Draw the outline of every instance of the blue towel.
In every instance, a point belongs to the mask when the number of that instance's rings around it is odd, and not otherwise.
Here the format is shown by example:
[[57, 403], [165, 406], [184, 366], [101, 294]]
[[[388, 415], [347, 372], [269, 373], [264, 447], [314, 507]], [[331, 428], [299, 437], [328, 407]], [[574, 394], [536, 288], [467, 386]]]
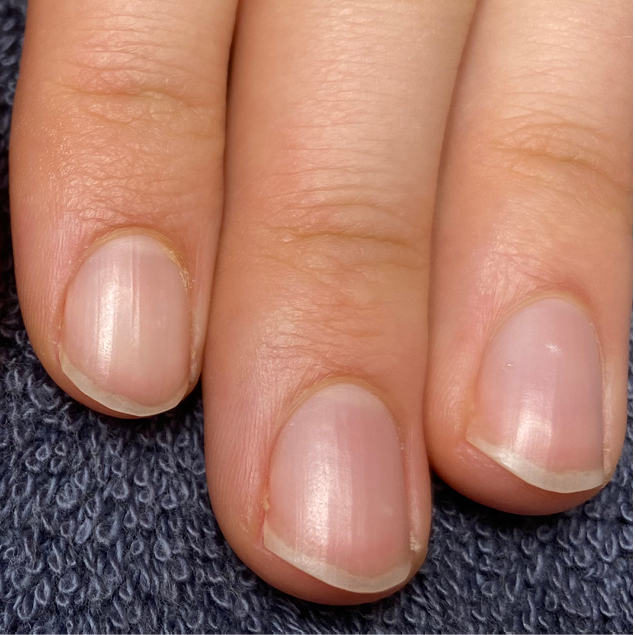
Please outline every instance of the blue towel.
[[500, 513], [471, 502], [435, 479], [434, 486], [434, 518], [428, 558], [414, 579], [403, 591], [375, 604], [341, 608], [325, 607], [291, 598], [264, 583], [239, 561], [223, 538], [210, 507], [204, 469], [202, 408], [198, 391], [170, 413], [137, 423], [120, 422], [94, 413], [70, 399], [47, 376], [30, 347], [19, 312], [12, 266], [8, 220], [7, 153], [10, 113], [18, 67], [25, 12], [23, 0], [0, 0], [0, 194], [2, 253], [0, 287], [0, 632], [108, 632], [440, 633], [523, 632], [534, 633], [632, 633], [632, 398], [629, 402], [629, 430], [622, 459], [611, 483], [591, 501], [569, 512], [548, 517], [523, 518]]

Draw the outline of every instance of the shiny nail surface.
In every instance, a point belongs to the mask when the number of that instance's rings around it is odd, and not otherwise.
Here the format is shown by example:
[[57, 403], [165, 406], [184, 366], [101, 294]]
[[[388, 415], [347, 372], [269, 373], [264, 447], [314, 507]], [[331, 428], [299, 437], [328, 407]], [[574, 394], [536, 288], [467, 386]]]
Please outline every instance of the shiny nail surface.
[[380, 592], [404, 582], [410, 576], [411, 556], [409, 541], [409, 524], [400, 443], [390, 412], [378, 397], [358, 385], [343, 383], [327, 386], [309, 397], [295, 412], [281, 430], [271, 458], [267, 507], [264, 528], [264, 544], [269, 550], [299, 569], [332, 586], [360, 593]]
[[602, 376], [598, 345], [594, 328], [585, 314], [572, 303], [558, 298], [547, 298], [524, 307], [510, 317], [494, 336], [485, 351], [476, 387], [474, 412], [467, 429], [467, 441], [527, 483], [546, 490], [564, 493], [583, 491], [597, 487], [604, 483], [603, 456]]
[[118, 412], [139, 416], [148, 416], [171, 408], [181, 400], [187, 390], [190, 359], [190, 320], [188, 296], [181, 268], [169, 250], [153, 236], [142, 234], [125, 234], [113, 238], [97, 247], [81, 265], [67, 292], [59, 350], [61, 369], [83, 393], [107, 407]]

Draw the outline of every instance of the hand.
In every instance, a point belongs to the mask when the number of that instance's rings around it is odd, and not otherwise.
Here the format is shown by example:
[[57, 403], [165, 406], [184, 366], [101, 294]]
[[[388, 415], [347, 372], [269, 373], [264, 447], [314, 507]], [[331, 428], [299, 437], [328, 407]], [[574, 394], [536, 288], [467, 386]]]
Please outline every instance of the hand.
[[278, 0], [236, 3], [226, 0], [31, 0], [11, 140], [11, 199], [14, 251], [22, 312], [33, 347], [52, 378], [69, 394], [98, 411], [121, 416], [147, 416], [175, 406], [203, 376], [207, 465], [211, 502], [224, 534], [240, 557], [264, 579], [286, 592], [319, 602], [355, 603], [385, 596], [407, 582], [424, 559], [430, 518], [428, 461], [448, 483], [477, 501], [514, 513], [545, 514], [575, 506], [596, 493], [612, 476], [624, 437], [631, 284], [631, 7], [627, 1], [555, 0], [470, 2]]

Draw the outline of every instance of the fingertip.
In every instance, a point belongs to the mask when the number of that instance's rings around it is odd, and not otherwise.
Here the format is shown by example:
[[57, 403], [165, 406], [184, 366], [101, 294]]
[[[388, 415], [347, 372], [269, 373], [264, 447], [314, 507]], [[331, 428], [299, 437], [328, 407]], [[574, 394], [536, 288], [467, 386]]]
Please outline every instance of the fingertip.
[[566, 296], [531, 298], [502, 319], [492, 334], [484, 343], [470, 380], [465, 379], [468, 406], [462, 410], [462, 419], [445, 425], [436, 412], [428, 422], [427, 443], [436, 468], [460, 492], [495, 508], [522, 514], [539, 514], [563, 511], [587, 499], [607, 482], [609, 469], [604, 464], [605, 434], [601, 362], [595, 329], [586, 314]]
[[[77, 400], [107, 415], [130, 417], [155, 414], [173, 406], [195, 385], [201, 368], [223, 198], [223, 167], [227, 65], [237, 3], [177, 3], [149, 2], [123, 10], [120, 2], [85, 1], [80, 12], [75, 1], [59, 0], [53, 8], [49, 2], [30, 2], [24, 47], [12, 121], [11, 150], [11, 218], [17, 283], [24, 323], [34, 350], [55, 382]], [[144, 50], [143, 69], [138, 69], [140, 48]]]
[[[263, 456], [251, 457], [255, 448], [245, 445], [233, 450], [225, 446], [221, 456], [217, 443], [214, 449], [214, 463], [227, 465], [227, 452], [231, 453], [231, 473], [210, 469], [208, 475], [212, 504], [224, 535], [241, 559], [272, 586], [303, 599], [326, 604], [356, 604], [374, 601], [391, 594], [406, 584], [423, 562], [430, 517], [413, 519], [405, 484], [405, 472], [400, 444], [394, 422], [387, 408], [377, 396], [355, 383], [328, 383], [308, 393], [282, 426], [270, 451], [264, 448]], [[234, 472], [246, 478], [255, 465], [264, 472], [263, 487], [255, 505], [254, 496], [237, 484], [230, 488]], [[208, 468], [213, 456], [207, 452]], [[425, 535], [419, 535], [423, 527], [427, 528]]]

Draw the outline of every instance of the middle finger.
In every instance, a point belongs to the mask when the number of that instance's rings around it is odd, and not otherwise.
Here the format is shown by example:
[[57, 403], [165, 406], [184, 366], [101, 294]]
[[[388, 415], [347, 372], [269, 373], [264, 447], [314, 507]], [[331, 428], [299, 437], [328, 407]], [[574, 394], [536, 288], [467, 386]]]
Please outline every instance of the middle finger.
[[443, 132], [457, 68], [473, 7], [471, 2], [336, 2], [245, 2], [239, 17], [228, 112], [226, 206], [204, 372], [207, 464], [211, 500], [223, 532], [238, 554], [261, 576], [283, 590], [321, 602], [355, 602], [385, 595], [406, 582], [420, 566], [426, 549], [430, 509], [428, 476], [422, 430], [422, 400], [426, 352], [426, 323], [430, 225]]

